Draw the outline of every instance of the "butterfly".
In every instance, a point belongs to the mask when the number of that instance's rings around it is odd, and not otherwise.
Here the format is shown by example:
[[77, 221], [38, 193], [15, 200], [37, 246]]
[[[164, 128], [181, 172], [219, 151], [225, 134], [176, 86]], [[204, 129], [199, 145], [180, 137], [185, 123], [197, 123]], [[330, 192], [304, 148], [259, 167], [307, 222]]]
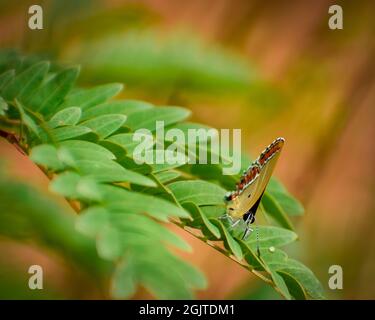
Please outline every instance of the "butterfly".
[[235, 190], [225, 195], [226, 211], [225, 217], [230, 220], [232, 229], [242, 220], [245, 222], [246, 226], [242, 239], [246, 239], [253, 230], [249, 227], [255, 220], [255, 216], [265, 190], [270, 179], [286, 139], [280, 137], [273, 141], [244, 172], [236, 186]]

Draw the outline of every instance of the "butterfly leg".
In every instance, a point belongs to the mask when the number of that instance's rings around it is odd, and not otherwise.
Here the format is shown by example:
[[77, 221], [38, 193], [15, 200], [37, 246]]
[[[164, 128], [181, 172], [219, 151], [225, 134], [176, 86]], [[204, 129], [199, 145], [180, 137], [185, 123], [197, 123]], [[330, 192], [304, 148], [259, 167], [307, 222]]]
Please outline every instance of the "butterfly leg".
[[253, 230], [250, 226], [247, 225], [246, 229], [241, 239], [242, 240], [246, 240], [247, 238]]
[[218, 217], [219, 220], [230, 220], [228, 221], [233, 222], [233, 220], [231, 216], [228, 214], [227, 213], [223, 214], [224, 215]]
[[235, 220], [232, 219], [230, 227], [232, 229], [238, 225], [240, 223], [241, 219]]
[[234, 220], [233, 217], [228, 214], [225, 214], [221, 216], [220, 215], [219, 219], [224, 220], [228, 220], [230, 224], [230, 227], [228, 228], [232, 228], [231, 229], [235, 227], [240, 223], [241, 219]]
[[254, 222], [255, 218], [254, 214], [251, 211], [246, 218], [245, 222], [246, 224], [246, 228], [244, 233], [241, 239], [242, 240], [246, 240], [246, 239], [250, 234], [253, 230], [250, 226], [250, 224]]

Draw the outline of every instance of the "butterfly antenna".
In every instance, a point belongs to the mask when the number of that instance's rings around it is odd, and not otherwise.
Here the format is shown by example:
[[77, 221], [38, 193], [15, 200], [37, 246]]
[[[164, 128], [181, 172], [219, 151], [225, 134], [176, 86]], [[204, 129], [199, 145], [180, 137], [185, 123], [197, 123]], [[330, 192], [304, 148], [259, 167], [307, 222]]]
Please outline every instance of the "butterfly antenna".
[[258, 257], [260, 257], [260, 251], [259, 246], [260, 248], [259, 243], [259, 233], [258, 226], [257, 223], [255, 227], [256, 229], [256, 237], [257, 253]]

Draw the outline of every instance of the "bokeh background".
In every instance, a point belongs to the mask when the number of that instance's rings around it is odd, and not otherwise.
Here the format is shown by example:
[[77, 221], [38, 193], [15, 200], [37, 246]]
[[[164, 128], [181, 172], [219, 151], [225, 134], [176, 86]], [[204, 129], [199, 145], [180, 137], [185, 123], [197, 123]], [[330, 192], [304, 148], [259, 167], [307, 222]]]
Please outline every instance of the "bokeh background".
[[[126, 86], [122, 97], [140, 99], [158, 104], [181, 105], [193, 110], [193, 120], [219, 128], [242, 128], [243, 150], [254, 156], [277, 136], [286, 137], [286, 145], [275, 174], [306, 207], [305, 216], [294, 219], [300, 239], [292, 250], [294, 255], [310, 267], [321, 281], [330, 299], [375, 299], [375, 144], [375, 60], [375, 3], [371, 1], [288, 0], [278, 1], [244, 0], [192, 0], [188, 1], [158, 0], [123, 1], [119, 0], [81, 0], [19, 1], [0, 1], [0, 48], [15, 47], [26, 53], [37, 53], [64, 63], [82, 65], [80, 84], [84, 86], [109, 82], [123, 82]], [[29, 264], [44, 265], [46, 284], [50, 290], [43, 297], [74, 298], [106, 298], [105, 294], [83, 273], [53, 251], [31, 244], [0, 237], [0, 297], [34, 297], [21, 289]], [[272, 289], [230, 260], [181, 230], [176, 230], [194, 247], [194, 253], [183, 255], [203, 270], [209, 281], [208, 289], [197, 293], [198, 298], [215, 299], [237, 298], [246, 299], [279, 298]], [[9, 174], [47, 193], [47, 179], [30, 161], [2, 139], [0, 143], [1, 160], [5, 160]], [[31, 4], [41, 4], [44, 10], [44, 30], [27, 29], [28, 9]], [[341, 4], [344, 14], [344, 30], [330, 30], [328, 26], [328, 7], [333, 4]], [[342, 265], [344, 273], [344, 289], [332, 291], [328, 287], [328, 268], [332, 265]], [[148, 294], [141, 289], [135, 298], [149, 298]], [[57, 199], [66, 210], [70, 210], [62, 200]]]

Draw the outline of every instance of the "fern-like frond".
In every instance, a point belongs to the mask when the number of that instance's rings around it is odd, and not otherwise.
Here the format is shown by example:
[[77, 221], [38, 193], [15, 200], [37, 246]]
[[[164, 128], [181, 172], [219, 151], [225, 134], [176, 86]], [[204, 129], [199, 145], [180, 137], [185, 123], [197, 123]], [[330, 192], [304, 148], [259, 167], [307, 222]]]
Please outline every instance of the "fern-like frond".
[[78, 230], [94, 239], [100, 257], [113, 263], [112, 290], [113, 297], [126, 298], [134, 294], [138, 285], [142, 285], [158, 298], [192, 298], [192, 290], [206, 287], [206, 281], [201, 272], [172, 253], [168, 247], [173, 246], [183, 250], [189, 250], [189, 245], [166, 227], [164, 223], [172, 221], [231, 258], [270, 284], [287, 299], [323, 298], [323, 292], [320, 283], [308, 268], [287, 256], [282, 247], [296, 240], [290, 216], [303, 214], [303, 208], [276, 179], [272, 179], [262, 201], [262, 211], [280, 226], [259, 226], [259, 237], [260, 257], [256, 251], [255, 233], [245, 241], [219, 219], [225, 209], [223, 199], [227, 189], [233, 187], [236, 177], [222, 176], [220, 165], [180, 165], [136, 165], [133, 156], [134, 145], [132, 135], [139, 127], [155, 131], [155, 121], [163, 120], [168, 127], [186, 130], [201, 125], [187, 122], [190, 111], [180, 107], [156, 107], [149, 103], [132, 100], [115, 100], [111, 99], [123, 88], [118, 84], [107, 84], [88, 89], [76, 88], [75, 81], [79, 72], [78, 68], [55, 68], [51, 71], [49, 62], [28, 63], [28, 59], [9, 55], [1, 58], [0, 93], [0, 116], [3, 124], [12, 124], [15, 131], [21, 138], [19, 144], [51, 179], [50, 189], [74, 203], [79, 215], [76, 221]]

